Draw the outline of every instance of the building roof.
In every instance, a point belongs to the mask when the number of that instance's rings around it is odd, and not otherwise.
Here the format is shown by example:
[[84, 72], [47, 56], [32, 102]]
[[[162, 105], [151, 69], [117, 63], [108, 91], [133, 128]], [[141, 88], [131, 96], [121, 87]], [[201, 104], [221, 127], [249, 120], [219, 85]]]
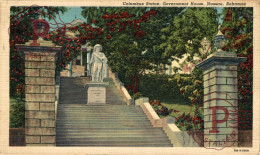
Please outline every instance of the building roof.
[[76, 19], [74, 20], [70, 23], [66, 25], [67, 28], [77, 26], [85, 22], [80, 19]]

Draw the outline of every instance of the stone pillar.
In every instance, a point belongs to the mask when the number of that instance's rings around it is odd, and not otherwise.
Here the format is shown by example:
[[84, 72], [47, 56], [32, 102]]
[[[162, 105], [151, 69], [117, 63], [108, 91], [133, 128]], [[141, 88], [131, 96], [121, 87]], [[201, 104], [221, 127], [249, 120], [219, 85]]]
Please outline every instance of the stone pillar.
[[90, 68], [91, 70], [90, 66], [91, 68], [90, 64], [91, 54], [89, 51], [87, 54], [87, 76], [91, 76]]
[[68, 77], [72, 77], [72, 68], [73, 62], [72, 60], [69, 64]]
[[237, 80], [237, 65], [241, 62], [245, 60], [245, 58], [240, 58], [233, 52], [218, 51], [210, 56], [205, 60], [196, 66], [203, 69], [204, 73], [203, 83], [204, 87], [204, 147], [237, 147], [238, 143], [238, 122], [237, 107], [238, 103], [237, 101], [238, 97]]
[[24, 53], [25, 63], [25, 101], [26, 99], [25, 108], [25, 137], [27, 146], [55, 146], [55, 137], [56, 133], [55, 128], [55, 66], [55, 55], [58, 50], [59, 52], [61, 48], [59, 47], [44, 46], [45, 44], [38, 46], [28, 46], [31, 44], [27, 43], [24, 45], [17, 45], [18, 50]]
[[83, 65], [83, 51], [81, 49], [81, 56], [80, 63], [82, 67]]

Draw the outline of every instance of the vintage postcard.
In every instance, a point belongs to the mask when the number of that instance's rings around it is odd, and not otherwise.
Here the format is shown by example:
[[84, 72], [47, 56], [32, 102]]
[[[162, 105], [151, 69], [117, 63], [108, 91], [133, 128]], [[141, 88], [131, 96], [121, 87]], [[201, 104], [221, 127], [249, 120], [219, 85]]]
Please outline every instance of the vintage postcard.
[[220, 154], [259, 154], [259, 82], [258, 78], [259, 68], [259, 45], [260, 5], [259, 1], [217, 1], [207, 0], [187, 1], [168, 0], [150, 1], [62, 1], [23, 1], [7, 0], [0, 3], [1, 9], [1, 48], [0, 57], [1, 71], [0, 86], [1, 141], [0, 154]]

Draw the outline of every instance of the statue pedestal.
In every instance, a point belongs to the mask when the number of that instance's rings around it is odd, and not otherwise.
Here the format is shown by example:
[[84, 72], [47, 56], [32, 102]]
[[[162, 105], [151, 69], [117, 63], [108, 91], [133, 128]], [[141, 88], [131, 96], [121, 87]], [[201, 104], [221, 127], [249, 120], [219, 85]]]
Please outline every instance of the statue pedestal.
[[106, 87], [110, 84], [108, 83], [102, 83], [90, 82], [92, 83], [88, 83], [85, 85], [87, 89], [88, 97], [87, 105], [102, 105], [106, 104]]

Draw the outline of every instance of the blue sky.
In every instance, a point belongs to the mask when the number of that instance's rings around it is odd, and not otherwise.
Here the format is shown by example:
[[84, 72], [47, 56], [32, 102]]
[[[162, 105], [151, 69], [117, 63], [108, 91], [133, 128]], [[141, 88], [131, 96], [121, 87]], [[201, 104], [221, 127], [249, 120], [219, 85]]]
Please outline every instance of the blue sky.
[[[76, 17], [76, 19], [80, 19], [84, 21], [85, 23], [86, 21], [86, 19], [81, 15], [82, 9], [83, 8], [77, 7], [69, 7], [69, 10], [63, 14], [60, 14], [60, 18], [58, 16], [54, 19], [59, 23], [71, 23]], [[46, 19], [49, 23], [56, 24], [54, 20], [50, 20], [50, 21]], [[53, 27], [57, 27], [55, 26], [53, 26]], [[61, 18], [61, 20], [59, 19]], [[52, 28], [52, 24], [51, 26]], [[59, 26], [61, 26], [60, 24]]]

